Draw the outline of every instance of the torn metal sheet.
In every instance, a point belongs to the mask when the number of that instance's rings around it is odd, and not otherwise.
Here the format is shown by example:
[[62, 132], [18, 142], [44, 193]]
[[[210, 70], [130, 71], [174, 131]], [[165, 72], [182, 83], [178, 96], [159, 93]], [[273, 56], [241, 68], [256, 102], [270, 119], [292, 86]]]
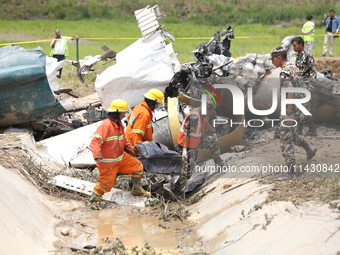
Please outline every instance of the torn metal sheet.
[[96, 166], [96, 163], [94, 159], [93, 160], [93, 155], [91, 149], [88, 147], [87, 147], [72, 159], [71, 159], [69, 163], [70, 163], [71, 167], [78, 168], [88, 168]]
[[156, 5], [150, 8], [148, 6], [142, 9], [134, 11], [135, 15], [135, 16], [138, 23], [138, 26], [140, 29], [143, 37], [147, 39], [149, 36], [157, 30], [161, 28], [161, 24], [160, 19], [162, 15], [159, 9], [159, 5]]
[[54, 118], [67, 111], [70, 105], [68, 101], [60, 101], [60, 97], [52, 92], [59, 89], [56, 79], [53, 75], [59, 66], [70, 64], [69, 62], [57, 63], [56, 59], [48, 58], [42, 51], [40, 47], [33, 49], [25, 49], [21, 47], [11, 45], [0, 48], [0, 126], [4, 126], [29, 122], [46, 118]]
[[[78, 76], [79, 80], [83, 83], [85, 82], [84, 77], [89, 71], [93, 71], [95, 70], [91, 69], [93, 65], [94, 65], [99, 61], [103, 60], [107, 61], [102, 65], [104, 65], [110, 62], [111, 61], [115, 60], [115, 59], [117, 52], [113, 51], [106, 45], [105, 45], [100, 48], [100, 49], [106, 52], [102, 55], [97, 55], [93, 57], [91, 56], [86, 56], [83, 61], [80, 61], [79, 65], [79, 69]], [[107, 60], [107, 59], [111, 59], [108, 61]]]
[[95, 88], [102, 103], [104, 109], [108, 109], [113, 98], [121, 98], [127, 101], [130, 106], [134, 107], [144, 99], [142, 95], [154, 87], [163, 91], [170, 81], [174, 74], [180, 70], [180, 65], [171, 43], [166, 42], [166, 37], [169, 36], [169, 32], [162, 29], [160, 22], [161, 14], [157, 5], [151, 8], [148, 7], [135, 11], [135, 15], [143, 36], [135, 42], [116, 55], [116, 64], [109, 67], [102, 73], [97, 76], [95, 82]]
[[109, 67], [102, 73], [96, 76], [95, 88], [100, 98], [104, 109], [108, 109], [113, 98], [122, 98], [128, 102], [131, 107], [135, 106], [143, 100], [143, 94], [152, 88], [156, 88], [163, 91], [173, 76], [180, 68], [180, 64], [174, 51], [171, 44], [166, 44], [165, 39], [161, 32], [157, 32], [148, 39], [148, 42], [143, 42], [143, 37], [116, 55], [116, 64]]
[[[96, 184], [88, 181], [81, 180], [63, 175], [59, 175], [52, 178], [50, 182], [59, 187], [85, 194], [90, 196]], [[136, 206], [143, 207], [145, 202], [147, 198], [139, 196], [134, 196], [128, 191], [124, 191], [116, 188], [112, 188], [110, 192], [106, 193], [100, 198], [106, 201], [117, 203], [119, 205], [131, 205]]]
[[142, 9], [134, 11], [135, 15], [135, 16], [138, 23], [138, 27], [140, 28], [141, 33], [145, 40], [146, 40], [153, 34], [157, 31], [162, 31], [163, 35], [168, 38], [174, 42], [175, 42], [175, 38], [170, 32], [163, 29], [160, 20], [163, 15], [160, 10], [158, 5], [157, 4], [152, 7], [148, 6]]
[[58, 136], [52, 137], [41, 141], [37, 143], [37, 149], [40, 155], [45, 159], [55, 161], [66, 166], [69, 166], [69, 162], [73, 159], [82, 151], [89, 147], [92, 138], [98, 126], [102, 124], [102, 121], [86, 126], [82, 127]]

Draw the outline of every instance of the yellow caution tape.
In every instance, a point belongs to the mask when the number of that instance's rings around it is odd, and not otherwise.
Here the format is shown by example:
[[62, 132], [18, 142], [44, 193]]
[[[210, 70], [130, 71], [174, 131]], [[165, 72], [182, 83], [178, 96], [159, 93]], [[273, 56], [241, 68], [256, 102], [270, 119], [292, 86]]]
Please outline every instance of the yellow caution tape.
[[[16, 42], [6, 43], [0, 44], [0, 46], [12, 45], [21, 44], [26, 44], [44, 42], [49, 42], [55, 40], [62, 40], [60, 39], [47, 39], [45, 40], [28, 41], [22, 42]], [[140, 38], [79, 38], [79, 40], [137, 40]], [[235, 39], [249, 39], [262, 38], [266, 38], [279, 37], [284, 38], [285, 36], [276, 35], [274, 36], [243, 36], [235, 37]], [[176, 38], [176, 40], [200, 40], [209, 39], [212, 37], [178, 37], [180, 38]], [[317, 37], [328, 36], [336, 36], [339, 34], [322, 34], [320, 35], [308, 35], [311, 36]], [[306, 35], [295, 35], [302, 37]]]

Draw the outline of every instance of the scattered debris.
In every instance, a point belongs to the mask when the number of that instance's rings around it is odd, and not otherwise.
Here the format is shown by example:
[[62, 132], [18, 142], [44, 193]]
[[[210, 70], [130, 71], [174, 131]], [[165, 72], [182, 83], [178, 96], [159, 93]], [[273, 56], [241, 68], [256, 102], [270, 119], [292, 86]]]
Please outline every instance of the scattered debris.
[[[85, 194], [89, 196], [92, 192], [96, 183], [94, 183], [66, 176], [59, 175], [52, 178], [49, 182], [59, 187], [60, 187]], [[132, 205], [142, 207], [146, 199], [145, 197], [137, 196], [133, 196], [130, 191], [125, 191], [114, 188], [112, 188], [110, 192], [105, 193], [101, 198], [106, 201], [115, 203], [119, 205]]]
[[106, 246], [100, 246], [92, 250], [91, 249], [91, 254], [101, 254], [105, 255], [114, 254], [135, 254], [152, 255], [156, 255], [156, 253], [152, 247], [146, 242], [145, 243], [143, 247], [139, 248], [137, 247], [139, 246], [135, 246], [130, 249], [126, 248], [123, 243], [123, 242], [120, 238], [116, 238], [116, 240], [115, 241], [111, 240], [108, 238], [103, 238], [102, 241], [105, 245]]
[[61, 230], [60, 233], [64, 236], [70, 235], [69, 234], [69, 229], [67, 228], [65, 228]]
[[231, 184], [224, 184], [223, 187], [223, 189], [227, 189], [231, 187], [233, 185]]
[[233, 146], [231, 148], [231, 152], [241, 152], [245, 150], [246, 148], [246, 146], [238, 145]]

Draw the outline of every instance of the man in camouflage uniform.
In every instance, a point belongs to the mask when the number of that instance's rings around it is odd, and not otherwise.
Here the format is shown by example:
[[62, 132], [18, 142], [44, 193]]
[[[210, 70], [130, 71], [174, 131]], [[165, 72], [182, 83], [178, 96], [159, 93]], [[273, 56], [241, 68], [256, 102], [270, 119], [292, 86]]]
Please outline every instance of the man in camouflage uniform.
[[[295, 64], [299, 71], [302, 79], [302, 87], [308, 89], [312, 94], [314, 89], [314, 84], [317, 77], [317, 73], [315, 67], [313, 55], [304, 49], [304, 40], [300, 37], [295, 37], [292, 41], [294, 51], [298, 53], [297, 55]], [[302, 134], [303, 125], [308, 123], [309, 129], [306, 135], [313, 136], [317, 136], [317, 132], [314, 124], [312, 115], [308, 115], [310, 116], [305, 116], [304, 120], [299, 122], [296, 133], [300, 135]], [[303, 104], [309, 112], [310, 110], [310, 102], [308, 102]]]
[[[289, 173], [286, 177], [296, 179], [295, 159], [293, 143], [304, 148], [306, 151], [307, 156], [307, 160], [312, 159], [316, 153], [317, 149], [313, 146], [308, 144], [304, 139], [300, 137], [295, 133], [297, 127], [293, 127], [293, 121], [288, 121], [290, 120], [303, 121], [304, 115], [300, 110], [295, 104], [287, 104], [286, 115], [279, 118], [282, 120], [287, 120], [285, 123], [286, 126], [281, 125], [280, 130], [280, 144], [282, 155], [284, 156], [286, 164], [289, 169]], [[301, 81], [298, 70], [296, 66], [288, 62], [287, 57], [287, 52], [281, 47], [277, 47], [271, 52], [271, 56], [272, 62], [277, 68], [280, 67], [282, 68], [280, 75], [280, 87], [301, 87], [300, 83]], [[304, 98], [306, 94], [302, 93], [288, 93], [288, 99], [299, 98]]]
[[[201, 115], [201, 111], [200, 107], [198, 107], [189, 112], [185, 118], [182, 124], [180, 129], [180, 133], [178, 137], [178, 143], [176, 146], [176, 151], [182, 154], [183, 159], [185, 164], [181, 175], [177, 181], [175, 185], [174, 193], [177, 195], [181, 195], [181, 193], [184, 193], [185, 186], [187, 182], [190, 178], [196, 166], [196, 162], [197, 154], [199, 149], [209, 149], [212, 155], [215, 164], [222, 166], [223, 162], [220, 156], [220, 151], [217, 138], [215, 131], [208, 122], [205, 121], [206, 117]], [[212, 116], [214, 113], [216, 108], [214, 102], [208, 100], [207, 105], [207, 116]], [[213, 134], [210, 135], [202, 135], [203, 127]]]

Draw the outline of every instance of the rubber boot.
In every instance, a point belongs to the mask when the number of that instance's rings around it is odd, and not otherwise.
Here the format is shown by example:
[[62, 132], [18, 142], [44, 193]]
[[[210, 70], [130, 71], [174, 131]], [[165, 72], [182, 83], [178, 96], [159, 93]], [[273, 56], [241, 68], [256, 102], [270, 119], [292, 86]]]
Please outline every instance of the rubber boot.
[[97, 195], [99, 194], [97, 194], [93, 191], [92, 193], [89, 201], [91, 204], [90, 208], [94, 210], [100, 210], [101, 208], [99, 206], [98, 202], [100, 199], [102, 195], [102, 194]]
[[132, 195], [136, 196], [140, 196], [149, 197], [151, 194], [143, 189], [141, 185], [142, 181], [141, 176], [131, 176], [131, 180], [133, 184], [132, 189]]
[[299, 122], [301, 123], [298, 123], [297, 128], [295, 132], [296, 135], [302, 135], [303, 123]]
[[297, 177], [296, 170], [296, 166], [292, 164], [291, 165], [287, 165], [287, 166], [289, 170], [289, 172], [284, 176], [277, 179], [281, 180], [286, 180], [290, 179], [295, 180]]
[[305, 135], [312, 136], [317, 136], [317, 133], [314, 122], [313, 121], [312, 119], [308, 124], [309, 125], [309, 129]]
[[313, 147], [315, 146], [310, 145], [306, 142], [305, 141], [301, 141], [300, 146], [304, 148], [306, 152], [307, 156], [307, 160], [311, 160], [315, 155], [317, 151], [317, 148]]

